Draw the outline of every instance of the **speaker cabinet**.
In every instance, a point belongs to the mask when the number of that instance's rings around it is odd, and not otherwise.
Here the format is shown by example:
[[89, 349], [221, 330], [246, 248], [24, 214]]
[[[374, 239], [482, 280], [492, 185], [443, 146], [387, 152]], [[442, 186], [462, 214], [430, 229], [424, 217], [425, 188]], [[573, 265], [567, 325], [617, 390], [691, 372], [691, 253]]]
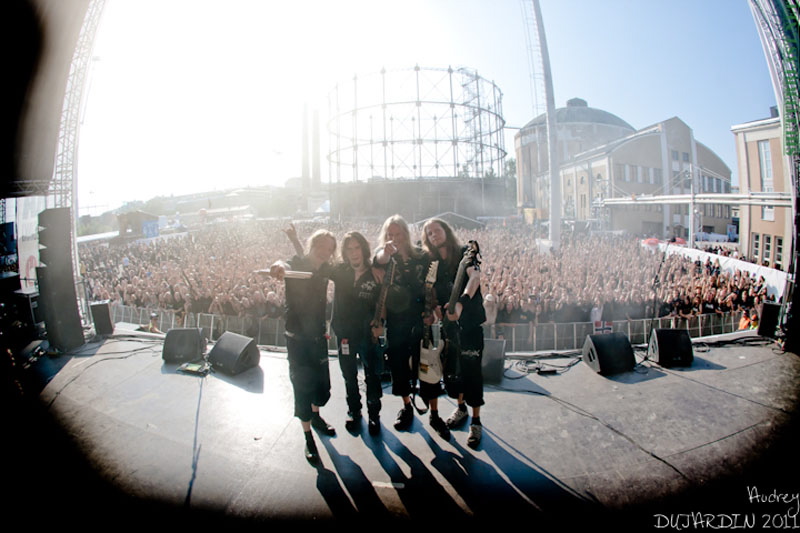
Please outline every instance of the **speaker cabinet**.
[[484, 339], [484, 344], [482, 364], [482, 374], [484, 383], [493, 384], [501, 384], [504, 372], [505, 350], [506, 341], [503, 339]]
[[762, 337], [772, 338], [776, 338], [779, 324], [779, 320], [781, 305], [772, 303], [765, 302], [762, 307], [761, 313], [759, 317], [759, 323], [757, 331], [758, 335]]
[[596, 372], [602, 375], [611, 375], [629, 371], [635, 367], [635, 359], [632, 347], [628, 337], [618, 331], [610, 334], [588, 335], [584, 343], [582, 357], [584, 362]]
[[164, 342], [162, 353], [162, 358], [165, 362], [172, 363], [178, 363], [198, 361], [203, 357], [206, 347], [206, 341], [202, 334], [202, 328], [175, 328], [167, 331]]
[[65, 352], [79, 347], [84, 344], [83, 328], [78, 308], [77, 298], [71, 270], [65, 271], [54, 270], [46, 267], [36, 267], [36, 273], [39, 291], [38, 303], [41, 307], [45, 325], [47, 339], [50, 345], [60, 351]]
[[258, 366], [260, 362], [260, 352], [253, 338], [244, 336], [230, 332], [225, 332], [217, 341], [209, 353], [209, 361], [213, 367], [226, 374], [235, 375], [254, 367]]
[[98, 302], [90, 304], [92, 319], [95, 326], [95, 331], [97, 335], [113, 335], [114, 327], [111, 317], [110, 309], [108, 300], [103, 302]]
[[693, 349], [690, 335], [688, 331], [684, 329], [653, 329], [651, 335], [648, 347], [648, 359], [664, 367], [683, 366], [690, 366], [693, 361]]

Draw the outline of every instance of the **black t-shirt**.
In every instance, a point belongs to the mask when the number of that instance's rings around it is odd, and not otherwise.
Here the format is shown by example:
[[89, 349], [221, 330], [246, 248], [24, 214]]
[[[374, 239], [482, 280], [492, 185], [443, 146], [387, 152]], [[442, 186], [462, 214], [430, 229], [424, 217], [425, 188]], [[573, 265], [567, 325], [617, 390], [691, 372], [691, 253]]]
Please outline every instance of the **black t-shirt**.
[[[451, 297], [458, 273], [460, 263], [468, 247], [462, 246], [459, 257], [449, 261], [439, 260], [435, 288], [437, 303], [444, 309]], [[486, 316], [480, 286], [468, 302], [462, 301], [462, 312], [458, 324], [463, 328], [472, 327], [483, 324], [486, 320]], [[459, 287], [457, 288], [459, 297], [463, 292], [469, 278], [465, 271]], [[474, 268], [481, 268], [476, 263]]]
[[332, 327], [337, 336], [341, 339], [363, 339], [370, 335], [370, 323], [374, 316], [380, 288], [373, 277], [371, 269], [367, 269], [357, 280], [355, 270], [348, 264], [339, 264], [332, 269], [331, 278], [335, 285], [332, 321]]
[[323, 264], [317, 272], [313, 271], [309, 260], [305, 257], [294, 256], [289, 262], [290, 269], [297, 271], [313, 272], [312, 277], [308, 279], [285, 279], [286, 305], [286, 332], [303, 337], [321, 337], [325, 335], [326, 329], [325, 321], [326, 317], [327, 287], [332, 268], [330, 264]]

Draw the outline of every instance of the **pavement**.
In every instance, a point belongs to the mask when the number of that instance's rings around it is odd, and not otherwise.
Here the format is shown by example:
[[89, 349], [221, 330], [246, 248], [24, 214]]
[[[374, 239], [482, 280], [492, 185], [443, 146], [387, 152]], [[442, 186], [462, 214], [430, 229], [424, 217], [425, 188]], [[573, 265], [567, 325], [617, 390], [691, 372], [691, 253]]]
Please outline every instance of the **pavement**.
[[[335, 355], [329, 359], [333, 396], [321, 413], [338, 431], [334, 437], [314, 435], [322, 456], [318, 466], [305, 461], [301, 428], [292, 414], [292, 394], [285, 351], [261, 346], [259, 364], [235, 376], [213, 370], [204, 376], [185, 373], [163, 359], [164, 336], [129, 330], [118, 324], [111, 336], [91, 339], [82, 348], [63, 355], [34, 354], [19, 374], [19, 391], [9, 392], [5, 401], [6, 513], [33, 527], [193, 526], [234, 528], [293, 527], [307, 523], [354, 524], [385, 528], [476, 526], [510, 526], [549, 531], [569, 526], [611, 527], [633, 531], [776, 527], [800, 527], [796, 418], [800, 359], [774, 341], [746, 332], [694, 340], [691, 364], [666, 368], [646, 359], [646, 347], [635, 346], [636, 367], [613, 375], [600, 375], [576, 353], [506, 354], [502, 379], [486, 387], [482, 412], [483, 438], [476, 450], [467, 446], [468, 426], [454, 430], [447, 442], [430, 427], [427, 414], [417, 414], [410, 431], [396, 431], [391, 424], [402, 403], [385, 383], [380, 436], [369, 435], [365, 420], [357, 431], [345, 430], [345, 390]], [[456, 404], [445, 396], [440, 410], [445, 418]]]

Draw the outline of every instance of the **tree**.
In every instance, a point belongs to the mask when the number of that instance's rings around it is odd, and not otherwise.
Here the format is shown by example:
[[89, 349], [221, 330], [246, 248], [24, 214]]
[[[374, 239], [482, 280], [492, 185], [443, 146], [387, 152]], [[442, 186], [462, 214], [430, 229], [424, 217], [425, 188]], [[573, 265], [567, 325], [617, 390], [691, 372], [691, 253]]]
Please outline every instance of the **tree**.
[[516, 178], [517, 176], [516, 166], [516, 162], [515, 158], [511, 157], [506, 157], [504, 164], [504, 177], [509, 178]]

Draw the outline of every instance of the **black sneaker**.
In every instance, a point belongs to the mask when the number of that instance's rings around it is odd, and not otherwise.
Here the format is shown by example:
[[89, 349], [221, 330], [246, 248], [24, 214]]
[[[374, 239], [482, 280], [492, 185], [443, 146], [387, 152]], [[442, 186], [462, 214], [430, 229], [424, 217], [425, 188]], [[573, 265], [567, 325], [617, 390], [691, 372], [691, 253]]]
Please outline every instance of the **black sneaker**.
[[311, 425], [321, 433], [326, 435], [331, 436], [335, 435], [335, 429], [330, 425], [322, 418], [318, 412], [312, 415]]
[[445, 440], [450, 440], [451, 434], [446, 422], [440, 417], [438, 415], [430, 417], [430, 423], [432, 428]]
[[358, 427], [360, 423], [362, 416], [360, 412], [354, 413], [352, 412], [348, 412], [345, 423], [345, 426], [348, 431], [355, 431]]
[[378, 418], [370, 418], [368, 421], [368, 430], [370, 435], [376, 435], [380, 433], [381, 429], [380, 423]]
[[413, 420], [413, 408], [410, 403], [401, 409], [398, 413], [394, 426], [395, 429], [400, 431], [409, 429], [411, 427]]
[[312, 463], [317, 463], [319, 460], [319, 454], [315, 443], [313, 439], [307, 438], [305, 446], [305, 456], [308, 461]]

